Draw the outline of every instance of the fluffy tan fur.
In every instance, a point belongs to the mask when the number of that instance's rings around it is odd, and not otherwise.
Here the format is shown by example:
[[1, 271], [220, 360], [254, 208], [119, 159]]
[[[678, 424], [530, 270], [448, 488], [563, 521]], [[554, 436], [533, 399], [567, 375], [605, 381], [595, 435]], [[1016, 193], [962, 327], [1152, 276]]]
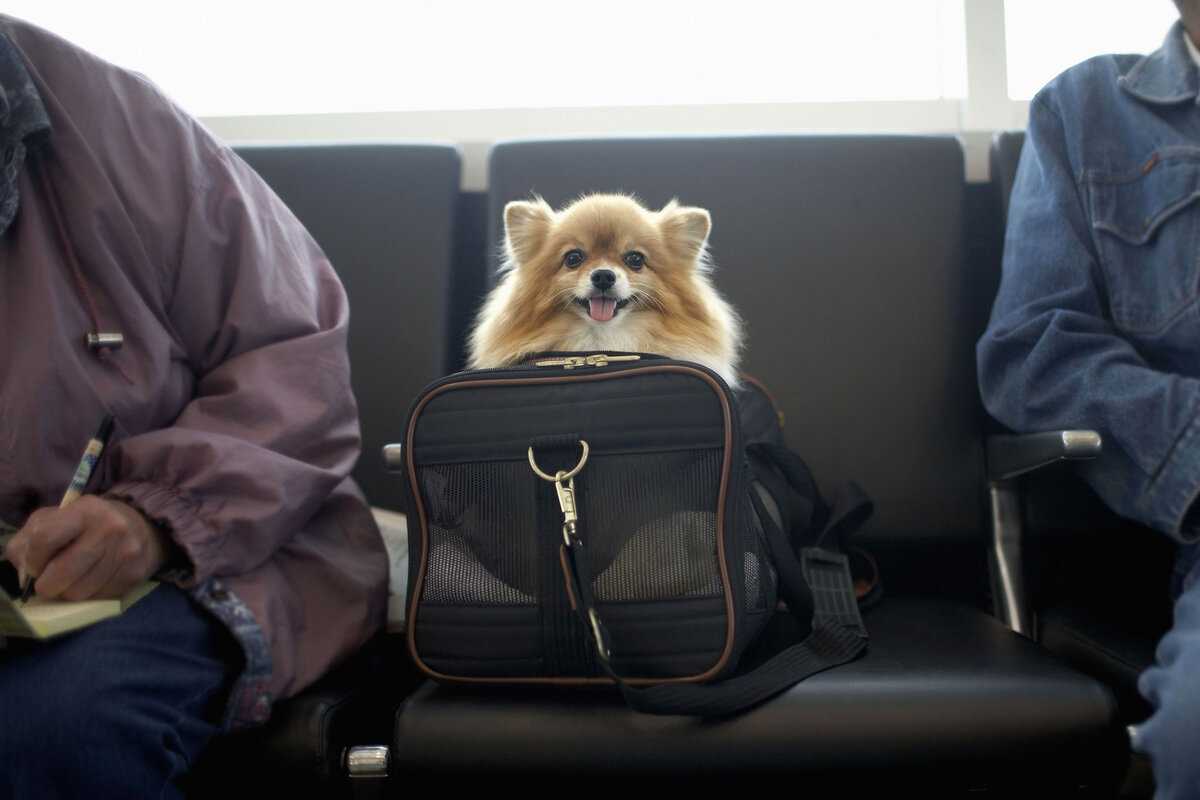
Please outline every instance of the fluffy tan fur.
[[532, 354], [548, 351], [630, 351], [656, 353], [705, 364], [734, 385], [742, 336], [740, 318], [709, 282], [706, 250], [711, 221], [705, 209], [682, 206], [673, 200], [658, 212], [648, 210], [628, 195], [586, 195], [557, 212], [541, 199], [510, 202], [505, 209], [505, 258], [500, 281], [484, 302], [470, 337], [468, 367], [477, 368], [514, 364]]

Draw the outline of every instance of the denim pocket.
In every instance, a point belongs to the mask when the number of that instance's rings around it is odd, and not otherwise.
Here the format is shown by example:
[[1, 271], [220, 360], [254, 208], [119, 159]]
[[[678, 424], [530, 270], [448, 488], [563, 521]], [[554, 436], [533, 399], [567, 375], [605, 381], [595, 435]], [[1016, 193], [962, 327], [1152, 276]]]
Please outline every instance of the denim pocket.
[[1123, 173], [1090, 173], [1086, 175], [1098, 252], [1108, 289], [1113, 320], [1121, 329], [1133, 332], [1153, 332], [1166, 326], [1174, 317], [1195, 304], [1200, 286], [1200, 265], [1197, 261], [1197, 204], [1200, 200], [1200, 149], [1174, 148], [1156, 153], [1139, 168]]

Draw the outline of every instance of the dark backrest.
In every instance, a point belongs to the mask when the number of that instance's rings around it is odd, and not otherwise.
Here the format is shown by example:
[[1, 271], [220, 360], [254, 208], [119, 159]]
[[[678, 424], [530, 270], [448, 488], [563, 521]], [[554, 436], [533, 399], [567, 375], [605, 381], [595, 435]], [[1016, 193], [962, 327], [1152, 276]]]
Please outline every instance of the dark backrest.
[[539, 193], [555, 208], [588, 191], [629, 191], [655, 209], [671, 199], [709, 209], [713, 222], [710, 244], [716, 285], [745, 317], [749, 333], [744, 370], [767, 384], [786, 414], [789, 443], [807, 460], [827, 494], [847, 480], [856, 480], [874, 501], [876, 510], [858, 540], [910, 573], [914, 587], [944, 580], [964, 566], [954, 560], [967, 547], [972, 582], [982, 574], [980, 408], [975, 385], [973, 348], [983, 312], [963, 270], [963, 154], [959, 140], [948, 136], [763, 136], [506, 141], [493, 147], [490, 164], [489, 236], [494, 244], [502, 239], [502, 208], [506, 202]]
[[999, 130], [992, 135], [989, 148], [989, 166], [992, 182], [998, 191], [1002, 218], [1006, 222], [1009, 198], [1015, 178], [1020, 154], [1024, 141], [1025, 133], [1023, 129]]
[[422, 387], [442, 374], [449, 316], [449, 292], [456, 206], [460, 183], [461, 159], [456, 146], [433, 143], [391, 143], [355, 145], [246, 145], [235, 148], [303, 222], [331, 260], [346, 289], [351, 307], [349, 345], [353, 387], [359, 406], [364, 449], [353, 474], [373, 505], [400, 510], [404, 505], [394, 477], [382, 469], [381, 447], [398, 436], [408, 405]]

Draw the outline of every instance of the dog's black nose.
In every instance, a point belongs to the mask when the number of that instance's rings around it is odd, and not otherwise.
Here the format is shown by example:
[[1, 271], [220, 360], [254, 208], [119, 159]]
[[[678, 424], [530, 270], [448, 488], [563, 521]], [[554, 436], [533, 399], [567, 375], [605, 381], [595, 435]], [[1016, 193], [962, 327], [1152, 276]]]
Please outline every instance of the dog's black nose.
[[612, 287], [617, 279], [614, 271], [609, 269], [597, 269], [591, 273], [590, 279], [593, 285], [599, 290], [603, 291]]

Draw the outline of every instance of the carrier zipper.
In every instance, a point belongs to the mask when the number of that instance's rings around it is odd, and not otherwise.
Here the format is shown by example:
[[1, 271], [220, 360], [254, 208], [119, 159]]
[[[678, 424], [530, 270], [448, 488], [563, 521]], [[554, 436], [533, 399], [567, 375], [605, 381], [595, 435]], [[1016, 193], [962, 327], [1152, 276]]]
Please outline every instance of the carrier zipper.
[[[632, 354], [597, 354], [586, 356], [575, 355], [571, 356], [553, 357], [547, 353], [547, 357], [510, 365], [473, 369], [464, 369], [437, 379], [430, 383], [410, 402], [403, 419], [409, 420], [426, 395], [445, 386], [481, 376], [501, 374], [507, 372], [519, 373], [536, 371], [540, 367], [560, 366], [564, 371], [580, 367], [601, 367], [613, 362], [627, 362], [643, 360], [654, 360], [662, 357], [652, 355]], [[402, 448], [397, 443], [383, 447], [383, 459], [386, 470], [390, 472], [403, 472]]]
[[641, 360], [641, 356], [632, 354], [624, 355], [594, 354], [587, 356], [571, 356], [551, 358], [535, 361], [534, 366], [539, 367], [560, 367], [565, 370], [583, 367], [594, 367], [605, 366], [613, 362], [625, 362]]

